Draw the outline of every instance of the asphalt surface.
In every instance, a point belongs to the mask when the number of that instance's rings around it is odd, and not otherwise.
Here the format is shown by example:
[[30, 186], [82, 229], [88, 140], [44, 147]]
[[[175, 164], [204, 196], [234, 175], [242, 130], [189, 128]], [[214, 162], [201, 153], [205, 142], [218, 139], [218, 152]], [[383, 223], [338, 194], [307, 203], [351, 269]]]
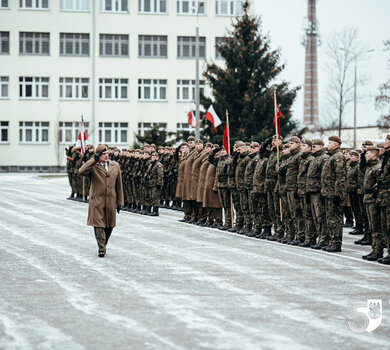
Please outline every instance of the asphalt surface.
[[[244, 237], [214, 229], [204, 228], [178, 222], [183, 213], [163, 209], [159, 218], [124, 212], [120, 213], [104, 259], [99, 259], [92, 228], [86, 226], [87, 204], [64, 200], [70, 194], [66, 177], [40, 177], [36, 174], [0, 174], [0, 349], [297, 349], [390, 349], [390, 267], [362, 260], [361, 255], [369, 252], [370, 248], [352, 244], [357, 237], [344, 233], [343, 252], [334, 254]], [[357, 303], [365, 304], [368, 299], [381, 299], [383, 304], [382, 323], [371, 333], [354, 333], [347, 323], [351, 321], [350, 304]]]

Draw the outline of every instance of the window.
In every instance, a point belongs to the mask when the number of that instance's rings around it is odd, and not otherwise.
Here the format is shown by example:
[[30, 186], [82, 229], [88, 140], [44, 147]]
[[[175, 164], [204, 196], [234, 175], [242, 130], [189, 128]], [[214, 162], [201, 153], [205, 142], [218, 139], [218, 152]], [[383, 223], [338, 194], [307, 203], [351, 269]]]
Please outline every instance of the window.
[[0, 124], [0, 143], [8, 143], [8, 136], [9, 126], [9, 122], [5, 121], [1, 121]]
[[47, 99], [49, 96], [49, 78], [43, 77], [19, 77], [19, 96], [20, 98], [43, 99]]
[[220, 47], [221, 45], [221, 44], [225, 43], [226, 38], [224, 37], [216, 37], [215, 40], [215, 58], [218, 59], [222, 59], [222, 56], [220, 52], [218, 51], [217, 47]]
[[[59, 122], [58, 142], [61, 143], [74, 143], [77, 138], [79, 132], [79, 128], [81, 123], [77, 122]], [[88, 122], [84, 122], [84, 128], [88, 136], [88, 128], [89, 124]]]
[[9, 54], [9, 32], [0, 32], [0, 54]]
[[128, 79], [101, 78], [99, 80], [99, 98], [105, 100], [128, 100]]
[[129, 55], [129, 35], [105, 34], [100, 34], [100, 56], [116, 56], [123, 57]]
[[26, 32], [19, 32], [19, 54], [45, 55], [49, 55], [50, 45], [50, 33]]
[[60, 33], [60, 55], [64, 56], [68, 55], [75, 56], [89, 56], [89, 34], [73, 33]]
[[143, 136], [145, 136], [145, 132], [151, 129], [157, 125], [159, 126], [159, 131], [163, 131], [167, 127], [167, 123], [148, 122], [144, 123], [138, 123], [138, 135]]
[[88, 11], [89, 9], [89, 0], [60, 0], [60, 8], [61, 10], [70, 11]]
[[219, 15], [237, 16], [242, 14], [243, 12], [242, 0], [216, 0], [216, 14]]
[[205, 5], [204, 7], [205, 1], [203, 0], [177, 0], [177, 14], [205, 14]]
[[19, 0], [19, 4], [20, 8], [25, 9], [48, 9], [48, 6], [49, 0]]
[[142, 13], [167, 13], [167, 0], [139, 0], [139, 12]]
[[139, 35], [139, 50], [138, 55], [145, 58], [150, 57], [167, 58], [167, 36], [161, 36], [143, 35]]
[[89, 78], [67, 78], [59, 78], [60, 86], [60, 99], [88, 99], [89, 82]]
[[[189, 37], [179, 36], [177, 39], [177, 57], [180, 58], [196, 58], [196, 38], [194, 37]], [[206, 41], [205, 37], [200, 37], [199, 40], [199, 57], [204, 58], [205, 58], [205, 53]]]
[[167, 80], [149, 79], [138, 79], [138, 100], [167, 100], [166, 92], [167, 94]]
[[8, 98], [9, 84], [9, 77], [1, 76], [0, 79], [0, 98]]
[[49, 139], [49, 122], [19, 122], [19, 142], [24, 143], [48, 143]]
[[[177, 80], [177, 100], [180, 101], [192, 101], [196, 100], [196, 91], [195, 93], [196, 81], [194, 80]], [[201, 80], [199, 81], [200, 95], [204, 95], [205, 80]]]
[[7, 9], [9, 7], [8, 2], [8, 0], [0, 0], [0, 9]]
[[110, 122], [110, 123], [103, 122], [99, 124], [99, 143], [110, 143], [108, 144], [120, 143], [122, 144], [127, 143], [128, 123], [120, 123], [116, 122], [114, 123]]
[[187, 123], [177, 123], [176, 126], [176, 132], [185, 131], [191, 132], [192, 127]]
[[101, 11], [114, 12], [128, 12], [128, 0], [100, 0], [100, 9]]

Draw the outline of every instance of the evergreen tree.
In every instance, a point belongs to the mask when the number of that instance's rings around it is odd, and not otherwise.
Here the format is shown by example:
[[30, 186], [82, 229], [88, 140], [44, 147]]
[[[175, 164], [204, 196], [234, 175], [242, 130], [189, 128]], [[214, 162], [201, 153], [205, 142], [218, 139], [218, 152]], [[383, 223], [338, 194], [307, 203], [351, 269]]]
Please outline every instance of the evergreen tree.
[[[202, 97], [201, 102], [205, 110], [212, 103], [222, 121], [226, 121], [225, 110], [229, 111], [230, 136], [233, 142], [237, 139], [248, 140], [260, 140], [275, 134], [275, 129], [273, 125], [274, 112], [273, 89], [276, 88], [278, 104], [282, 112], [281, 127], [281, 135], [285, 136], [295, 128], [296, 124], [291, 118], [291, 107], [295, 98], [298, 87], [290, 89], [287, 82], [276, 83], [275, 80], [285, 67], [284, 63], [279, 65], [280, 53], [279, 49], [272, 51], [270, 47], [270, 40], [261, 34], [260, 18], [248, 14], [249, 2], [245, 1], [243, 15], [235, 20], [232, 30], [221, 44], [217, 45], [217, 49], [226, 63], [222, 67], [212, 62], [208, 63], [204, 75], [212, 89], [213, 99]], [[208, 121], [204, 120], [203, 125], [205, 138], [209, 134], [212, 142], [221, 142], [224, 123], [219, 127], [217, 135]]]
[[169, 138], [176, 134], [175, 132], [168, 132], [164, 129], [160, 131], [160, 126], [161, 125], [157, 124], [150, 129], [146, 131], [145, 130], [144, 136], [139, 135], [135, 134], [136, 140], [137, 141], [133, 144], [136, 145], [139, 143], [142, 144], [154, 144], [158, 146], [164, 146], [168, 145], [167, 138]]

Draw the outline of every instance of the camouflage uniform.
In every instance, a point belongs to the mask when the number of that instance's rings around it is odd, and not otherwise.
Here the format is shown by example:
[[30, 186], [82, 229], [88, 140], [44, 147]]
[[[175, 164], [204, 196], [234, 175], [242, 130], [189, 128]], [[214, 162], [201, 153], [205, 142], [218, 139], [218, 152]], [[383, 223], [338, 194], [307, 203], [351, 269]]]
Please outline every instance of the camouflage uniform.
[[[286, 176], [286, 181], [287, 197], [289, 208], [290, 214], [294, 225], [296, 240], [290, 243], [298, 244], [304, 240], [302, 239], [305, 235], [305, 225], [298, 195], [297, 190], [297, 180], [299, 167], [300, 157], [301, 157], [300, 148], [291, 149], [287, 167]], [[298, 240], [299, 237], [302, 240]]]
[[346, 190], [346, 168], [345, 159], [339, 147], [336, 148], [328, 152], [329, 156], [323, 167], [321, 177], [322, 186], [321, 193], [325, 198], [325, 206], [327, 226], [330, 237], [329, 245], [330, 247], [341, 248], [342, 243], [343, 225], [342, 207], [341, 204], [342, 200], [345, 196]]
[[325, 163], [329, 157], [323, 149], [312, 154], [314, 158], [310, 164], [308, 168], [306, 180], [306, 191], [310, 196], [310, 202], [313, 219], [316, 228], [316, 232], [318, 236], [318, 246], [314, 248], [320, 248], [323, 246], [327, 246], [329, 242], [329, 234], [326, 226], [325, 207], [325, 200], [321, 193], [321, 176], [323, 167]]
[[245, 170], [250, 160], [249, 151], [247, 151], [239, 155], [237, 163], [236, 171], [235, 175], [236, 183], [236, 188], [239, 193], [240, 197], [240, 204], [243, 215], [244, 221], [244, 227], [250, 230], [252, 226], [252, 223], [250, 214], [249, 209], [248, 194], [248, 190], [247, 186], [245, 182]]
[[164, 172], [163, 165], [158, 161], [151, 161], [149, 167], [147, 171], [146, 180], [147, 178], [146, 187], [147, 197], [151, 199], [148, 205], [153, 206], [154, 213], [158, 213], [158, 208], [160, 207], [161, 191], [164, 181]]
[[390, 161], [389, 163], [390, 155], [390, 151], [386, 150], [381, 168], [380, 174], [380, 179], [378, 185], [378, 189], [377, 202], [380, 208], [380, 216], [381, 228], [383, 236], [384, 242], [387, 248], [387, 256], [383, 259], [378, 261], [383, 263], [390, 264]]
[[358, 192], [359, 172], [359, 167], [357, 161], [350, 161], [347, 167], [347, 192], [348, 192], [351, 205], [355, 221], [355, 226], [357, 231], [363, 232], [363, 226], [362, 217], [359, 205], [359, 200], [357, 190]]
[[239, 155], [238, 150], [229, 161], [228, 164], [228, 187], [231, 191], [233, 200], [236, 218], [235, 222], [235, 226], [228, 231], [235, 232], [242, 228], [244, 220], [242, 211], [241, 209], [239, 192], [237, 191], [236, 184], [236, 174], [237, 160]]
[[[277, 150], [275, 147], [270, 153], [267, 164], [266, 173], [266, 177], [265, 188], [267, 192], [267, 201], [270, 217], [273, 224], [274, 231], [277, 238], [282, 238], [284, 234], [284, 229], [283, 225], [281, 221], [280, 212], [280, 198], [278, 194], [275, 190], [277, 179], [276, 166], [278, 162], [277, 155]], [[282, 149], [282, 147], [279, 148]]]
[[314, 224], [312, 212], [310, 202], [310, 196], [311, 195], [307, 196], [306, 186], [307, 176], [308, 169], [310, 165], [314, 158], [311, 152], [301, 153], [299, 165], [297, 181], [297, 192], [299, 197], [301, 209], [305, 220], [305, 229], [304, 236], [298, 238], [299, 240], [303, 240], [307, 244], [314, 245], [316, 242], [316, 230]]
[[[249, 209], [250, 214], [252, 223], [256, 222], [255, 221], [255, 218], [258, 205], [255, 202], [255, 198], [252, 194], [253, 188], [253, 178], [255, 169], [257, 164], [259, 160], [259, 152], [255, 152], [250, 155], [251, 160], [250, 161], [247, 166], [245, 172], [245, 182], [248, 189], [248, 193]], [[250, 232], [252, 233], [247, 233], [248, 236], [254, 236], [256, 235], [254, 231]]]

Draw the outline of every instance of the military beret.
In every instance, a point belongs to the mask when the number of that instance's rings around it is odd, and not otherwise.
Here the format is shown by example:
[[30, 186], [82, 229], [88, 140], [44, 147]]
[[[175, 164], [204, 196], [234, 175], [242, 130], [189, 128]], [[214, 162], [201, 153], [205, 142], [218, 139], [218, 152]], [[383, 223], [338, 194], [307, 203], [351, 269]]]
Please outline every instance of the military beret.
[[382, 143], [380, 143], [376, 145], [378, 146], [376, 147], [380, 148], [384, 148], [384, 144]]
[[99, 144], [96, 149], [96, 153], [99, 154], [101, 152], [107, 151], [108, 149], [107, 145], [105, 144]]
[[196, 140], [194, 136], [190, 136], [187, 138], [187, 142], [194, 141]]
[[188, 148], [188, 143], [186, 142], [184, 142], [180, 145], [183, 146], [187, 146]]
[[211, 142], [207, 142], [205, 145], [205, 147], [208, 147], [212, 148], [213, 146], [213, 144]]
[[151, 147], [155, 149], [156, 149], [156, 145], [154, 144], [150, 144], [150, 148]]
[[288, 143], [284, 143], [286, 144], [283, 144], [283, 148], [288, 149], [290, 147]]
[[303, 142], [301, 143], [309, 145], [311, 148], [312, 146], [312, 141], [309, 139], [305, 139], [301, 141]]
[[372, 141], [368, 140], [364, 141], [362, 145], [367, 146], [373, 146], [374, 145]]
[[171, 150], [171, 147], [169, 146], [165, 146], [164, 149], [167, 150]]
[[335, 136], [331, 136], [330, 138], [329, 136], [329, 141], [333, 141], [338, 143], [341, 144], [342, 142], [340, 138], [341, 137]]
[[379, 151], [379, 148], [374, 146], [369, 146], [365, 149], [367, 149], [367, 151]]
[[359, 158], [359, 152], [355, 150], [353, 150], [349, 152], [351, 156], [358, 156]]
[[290, 139], [290, 142], [301, 143], [301, 142], [300, 138], [296, 136], [292, 136]]
[[203, 141], [199, 139], [198, 139], [194, 142], [197, 144], [203, 144]]
[[253, 148], [260, 147], [260, 146], [258, 142], [252, 142], [251, 144], [251, 148]]
[[219, 148], [219, 145], [217, 144], [213, 144], [214, 149], [215, 148]]
[[237, 141], [235, 145], [237, 148], [242, 147], [246, 145], [243, 141]]
[[163, 146], [158, 146], [158, 148], [156, 149], [161, 150], [166, 148]]
[[319, 145], [324, 146], [324, 143], [322, 139], [316, 139], [313, 141], [313, 145]]
[[389, 133], [386, 137], [386, 139], [390, 140], [390, 135]]
[[143, 147], [150, 147], [150, 145], [148, 144], [144, 144]]
[[246, 147], [247, 146], [251, 146], [251, 142], [245, 142]]
[[133, 151], [138, 152], [143, 152], [139, 149], [136, 149]]
[[156, 152], [152, 152], [151, 155], [154, 156], [158, 156], [160, 155]]

